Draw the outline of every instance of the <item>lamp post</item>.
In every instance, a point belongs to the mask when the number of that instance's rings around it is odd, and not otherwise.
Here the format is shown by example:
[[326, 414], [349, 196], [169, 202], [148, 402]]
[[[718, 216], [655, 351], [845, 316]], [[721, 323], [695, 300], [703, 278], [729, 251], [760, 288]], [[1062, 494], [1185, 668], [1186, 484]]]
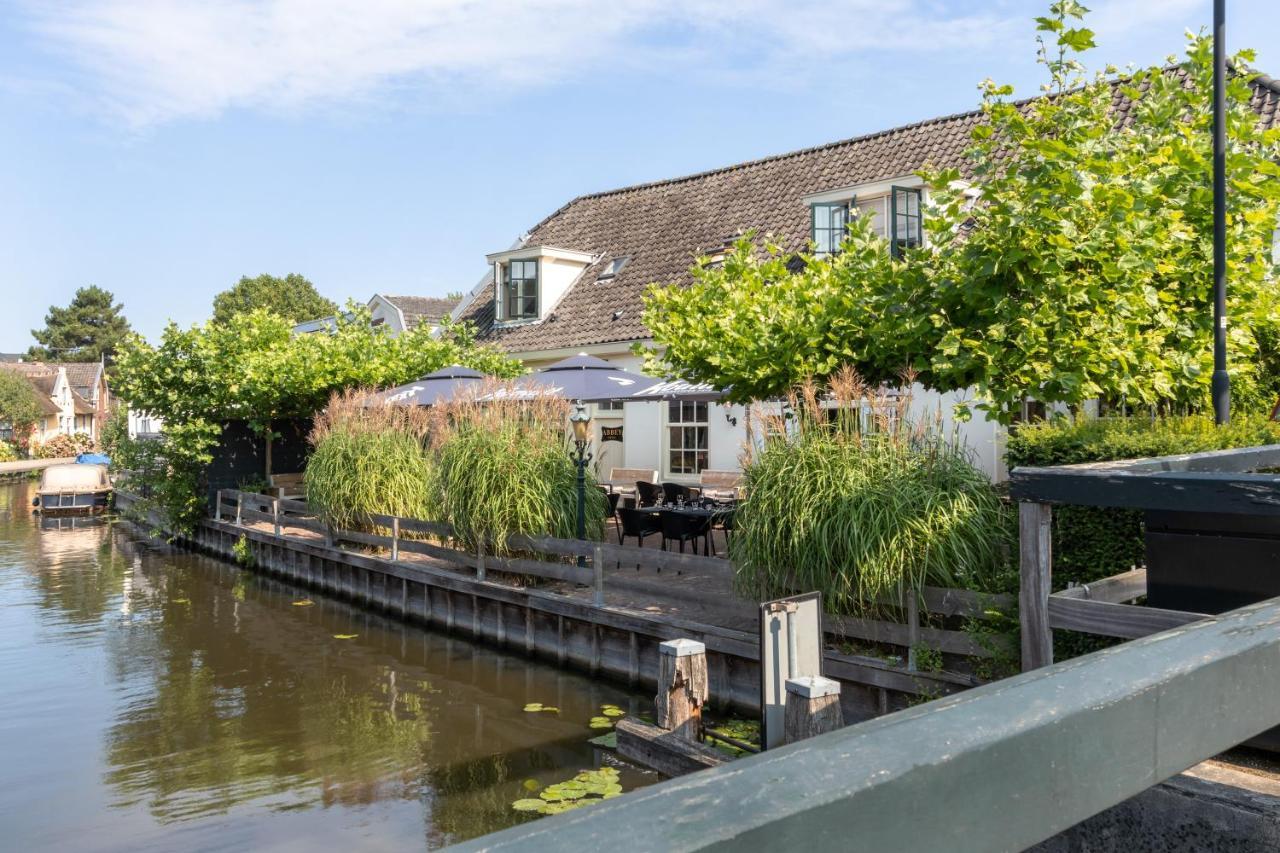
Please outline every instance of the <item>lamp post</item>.
[[[586, 537], [585, 500], [585, 471], [592, 458], [587, 449], [590, 443], [590, 431], [591, 417], [582, 401], [576, 401], [570, 419], [573, 431], [575, 449], [573, 459], [577, 467], [577, 538], [584, 541]], [[586, 568], [585, 555], [579, 553], [577, 561], [579, 567]]]
[[1226, 187], [1225, 172], [1226, 126], [1225, 91], [1227, 67], [1225, 47], [1225, 0], [1214, 0], [1213, 17], [1213, 49], [1214, 53], [1213, 94], [1213, 159], [1212, 163], [1213, 197], [1214, 361], [1211, 391], [1216, 424], [1224, 425], [1230, 422], [1230, 382], [1227, 370], [1226, 261]]

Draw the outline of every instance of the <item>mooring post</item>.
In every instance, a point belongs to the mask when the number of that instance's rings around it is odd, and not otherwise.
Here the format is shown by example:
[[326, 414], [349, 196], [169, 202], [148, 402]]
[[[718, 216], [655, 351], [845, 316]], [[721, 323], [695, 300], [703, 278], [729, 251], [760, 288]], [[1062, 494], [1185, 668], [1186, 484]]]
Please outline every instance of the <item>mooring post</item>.
[[784, 743], [791, 743], [841, 728], [843, 724], [840, 696], [841, 685], [837, 681], [820, 676], [806, 676], [789, 679], [785, 682], [786, 695], [784, 729]]
[[1024, 672], [1053, 664], [1052, 631], [1048, 622], [1048, 598], [1051, 588], [1052, 566], [1052, 510], [1050, 504], [1023, 500], [1019, 505], [1019, 545], [1020, 569], [1019, 611], [1020, 615], [1022, 668]]
[[600, 545], [595, 545], [593, 551], [592, 563], [593, 565], [594, 581], [593, 604], [597, 607], [602, 607], [604, 603], [604, 579], [602, 549]]
[[478, 535], [477, 548], [476, 577], [478, 581], [484, 581], [486, 575], [484, 534]]
[[686, 740], [697, 742], [701, 736], [702, 710], [709, 696], [708, 675], [704, 642], [681, 638], [664, 642], [659, 645], [659, 667], [658, 692], [655, 698], [655, 712], [657, 726]]
[[241, 527], [242, 520], [243, 494], [238, 492], [237, 495], [235, 524]]
[[215, 521], [220, 522], [222, 521], [223, 490], [219, 489], [216, 494], [215, 507]]
[[278, 537], [281, 535], [281, 527], [279, 511], [280, 511], [278, 498], [272, 498], [272, 510], [274, 530], [274, 535]]
[[391, 551], [390, 558], [393, 562], [399, 560], [399, 549], [400, 521], [399, 517], [393, 517], [392, 522], [391, 545]]

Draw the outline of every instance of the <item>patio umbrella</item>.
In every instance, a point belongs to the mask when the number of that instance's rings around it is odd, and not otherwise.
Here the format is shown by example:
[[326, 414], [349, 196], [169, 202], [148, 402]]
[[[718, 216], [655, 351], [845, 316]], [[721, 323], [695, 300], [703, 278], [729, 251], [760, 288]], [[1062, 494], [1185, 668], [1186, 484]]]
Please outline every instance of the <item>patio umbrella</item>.
[[720, 391], [705, 383], [691, 383], [685, 380], [664, 380], [635, 392], [625, 399], [629, 401], [641, 401], [645, 400], [656, 401], [667, 400], [699, 402], [717, 402], [723, 398], [728, 390]]
[[531, 394], [551, 392], [556, 396], [571, 401], [594, 402], [627, 399], [638, 390], [658, 384], [660, 380], [634, 373], [610, 364], [604, 360], [583, 354], [564, 359], [517, 381], [515, 395], [525, 392]]
[[452, 365], [428, 374], [412, 382], [386, 390], [370, 396], [365, 405], [429, 406], [442, 401], [450, 399], [467, 387], [486, 380], [485, 374], [470, 368], [457, 365]]

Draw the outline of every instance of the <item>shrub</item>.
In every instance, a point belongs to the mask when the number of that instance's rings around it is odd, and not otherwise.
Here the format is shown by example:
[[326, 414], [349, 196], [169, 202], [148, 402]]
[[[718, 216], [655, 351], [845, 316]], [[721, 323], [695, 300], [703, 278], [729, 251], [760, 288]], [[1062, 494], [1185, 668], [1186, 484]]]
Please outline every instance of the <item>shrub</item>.
[[927, 424], [912, 424], [907, 420], [908, 399], [874, 401], [866, 422], [860, 413], [868, 392], [847, 369], [831, 382], [835, 410], [825, 408], [811, 383], [789, 402], [794, 415], [790, 423], [772, 415], [762, 418], [764, 447], [745, 469], [746, 498], [738, 510], [729, 552], [738, 567], [737, 582], [741, 592], [767, 597], [807, 590], [820, 590], [830, 612], [861, 612], [881, 601], [927, 584], [988, 590], [995, 579], [1008, 536], [1000, 497], [961, 447]]
[[311, 437], [315, 450], [307, 464], [305, 477], [309, 502], [331, 526], [352, 530], [371, 530], [370, 514], [383, 514], [430, 520], [440, 518], [440, 508], [432, 496], [432, 465], [424, 450], [425, 426], [419, 409], [381, 406], [364, 408], [361, 404], [364, 394], [336, 394], [327, 409], [318, 417]]
[[70, 435], [64, 434], [58, 434], [51, 439], [35, 446], [33, 454], [37, 459], [44, 459], [73, 457], [79, 454], [94, 450], [94, 440], [86, 433], [78, 432]]
[[[1007, 439], [1006, 456], [1009, 467], [1030, 466], [1038, 467], [1170, 455], [1280, 443], [1280, 424], [1258, 415], [1235, 414], [1229, 427], [1217, 427], [1208, 415], [1154, 417], [1146, 416], [1083, 418], [1076, 421], [1056, 420], [1022, 425]], [[1053, 519], [1054, 588], [1065, 588], [1069, 582], [1086, 583], [1127, 570], [1144, 562], [1143, 520], [1141, 512], [1107, 508], [1064, 506], [1055, 508]]]
[[10, 443], [0, 440], [0, 462], [6, 462], [15, 461], [19, 458], [16, 449]]

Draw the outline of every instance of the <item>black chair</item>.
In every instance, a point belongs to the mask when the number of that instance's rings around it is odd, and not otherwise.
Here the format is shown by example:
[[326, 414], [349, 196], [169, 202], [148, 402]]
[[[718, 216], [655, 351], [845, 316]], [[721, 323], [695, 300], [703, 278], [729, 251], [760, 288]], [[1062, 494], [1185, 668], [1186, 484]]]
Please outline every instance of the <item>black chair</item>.
[[697, 541], [700, 537], [705, 543], [710, 531], [710, 517], [683, 513], [676, 511], [667, 511], [660, 514], [663, 539], [662, 547], [665, 551], [669, 539], [679, 542], [679, 550], [683, 554], [685, 542], [692, 542], [694, 554], [698, 554]]
[[661, 505], [664, 499], [664, 489], [660, 485], [643, 481], [637, 481], [636, 486], [637, 507]]
[[662, 532], [662, 526], [660, 521], [659, 514], [634, 508], [620, 507], [617, 511], [619, 544], [624, 546], [626, 537], [637, 537], [639, 547], [643, 547], [643, 541], [647, 536]]
[[676, 505], [680, 503], [682, 497], [685, 503], [692, 503], [696, 495], [696, 490], [682, 484], [671, 482], [665, 482], [661, 484], [665, 504]]

